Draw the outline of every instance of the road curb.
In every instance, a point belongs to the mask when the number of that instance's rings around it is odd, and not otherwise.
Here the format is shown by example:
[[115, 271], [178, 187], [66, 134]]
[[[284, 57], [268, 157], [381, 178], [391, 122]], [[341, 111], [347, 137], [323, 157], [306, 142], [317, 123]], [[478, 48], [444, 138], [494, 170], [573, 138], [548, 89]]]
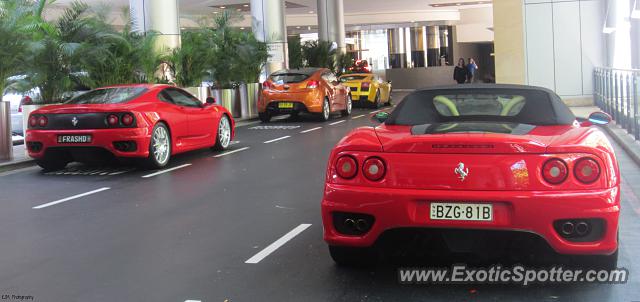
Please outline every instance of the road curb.
[[620, 128], [617, 124], [613, 124], [602, 127], [622, 148], [636, 164], [640, 166], [640, 145], [631, 135], [627, 133], [625, 129]]
[[35, 164], [35, 160], [31, 159], [26, 159], [22, 160], [4, 163], [0, 163], [0, 173], [5, 172], [16, 170], [32, 166], [36, 165]]

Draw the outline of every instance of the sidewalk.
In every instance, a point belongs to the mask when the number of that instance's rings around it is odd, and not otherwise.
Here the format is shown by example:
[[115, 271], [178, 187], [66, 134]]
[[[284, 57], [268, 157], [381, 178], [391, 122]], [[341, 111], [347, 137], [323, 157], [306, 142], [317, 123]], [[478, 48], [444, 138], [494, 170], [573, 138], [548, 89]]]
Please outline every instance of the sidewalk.
[[13, 146], [13, 160], [0, 160], [0, 172], [8, 171], [30, 166], [34, 164], [34, 160], [27, 156], [25, 150], [25, 145], [23, 144], [21, 145]]

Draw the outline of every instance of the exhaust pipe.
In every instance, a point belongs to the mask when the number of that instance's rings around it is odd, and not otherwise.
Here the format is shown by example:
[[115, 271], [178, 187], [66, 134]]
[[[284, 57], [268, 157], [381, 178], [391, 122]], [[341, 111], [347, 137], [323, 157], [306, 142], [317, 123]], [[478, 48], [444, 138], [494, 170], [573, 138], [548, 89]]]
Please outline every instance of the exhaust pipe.
[[356, 229], [359, 231], [363, 232], [367, 230], [368, 230], [369, 226], [367, 221], [363, 219], [358, 219], [356, 223]]
[[344, 220], [344, 224], [346, 227], [350, 229], [354, 229], [356, 226], [356, 222], [352, 219], [349, 218]]
[[568, 236], [573, 234], [575, 230], [575, 224], [574, 226], [573, 222], [567, 221], [562, 225], [561, 230], [563, 234]]
[[589, 230], [589, 225], [585, 222], [580, 222], [576, 225], [575, 229], [576, 233], [581, 236], [586, 235]]

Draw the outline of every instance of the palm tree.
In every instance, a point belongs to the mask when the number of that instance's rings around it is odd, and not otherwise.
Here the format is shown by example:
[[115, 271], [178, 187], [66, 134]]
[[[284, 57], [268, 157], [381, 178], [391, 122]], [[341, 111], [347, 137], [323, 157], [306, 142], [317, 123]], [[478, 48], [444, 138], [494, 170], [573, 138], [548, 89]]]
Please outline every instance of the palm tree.
[[35, 87], [39, 89], [41, 97], [44, 103], [57, 102], [63, 100], [65, 93], [74, 89], [86, 76], [86, 72], [82, 69], [81, 60], [82, 53], [89, 49], [90, 41], [95, 41], [101, 29], [96, 23], [96, 19], [88, 15], [88, 6], [80, 2], [73, 2], [56, 21], [52, 23], [44, 22], [41, 16], [42, 10], [36, 11], [33, 23], [29, 26], [33, 31], [33, 39], [27, 46], [27, 55], [26, 62], [27, 76], [24, 80], [29, 88]]
[[19, 74], [25, 71], [25, 60], [27, 47], [27, 43], [31, 20], [35, 13], [40, 12], [44, 2], [43, 0], [35, 7], [31, 1], [23, 0], [0, 0], [0, 46], [0, 63], [0, 101], [8, 85], [8, 78]]
[[[87, 77], [84, 82], [88, 86], [93, 88], [117, 84], [138, 83], [155, 83], [159, 81], [155, 75], [164, 57], [155, 47], [156, 33], [140, 33], [131, 31], [131, 24], [130, 20], [121, 32], [116, 31], [112, 26], [108, 24], [105, 16], [97, 15], [96, 26], [101, 29], [95, 36], [93, 41], [89, 41], [82, 51], [81, 64], [87, 73]], [[122, 15], [128, 18], [129, 14]]]

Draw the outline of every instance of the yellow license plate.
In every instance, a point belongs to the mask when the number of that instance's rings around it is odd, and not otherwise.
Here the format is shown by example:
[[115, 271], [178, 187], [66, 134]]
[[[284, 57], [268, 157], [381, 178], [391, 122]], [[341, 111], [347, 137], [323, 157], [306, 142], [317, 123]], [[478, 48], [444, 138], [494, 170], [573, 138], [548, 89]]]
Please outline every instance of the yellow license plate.
[[293, 109], [294, 105], [292, 102], [281, 102], [278, 104], [278, 108], [285, 109]]

